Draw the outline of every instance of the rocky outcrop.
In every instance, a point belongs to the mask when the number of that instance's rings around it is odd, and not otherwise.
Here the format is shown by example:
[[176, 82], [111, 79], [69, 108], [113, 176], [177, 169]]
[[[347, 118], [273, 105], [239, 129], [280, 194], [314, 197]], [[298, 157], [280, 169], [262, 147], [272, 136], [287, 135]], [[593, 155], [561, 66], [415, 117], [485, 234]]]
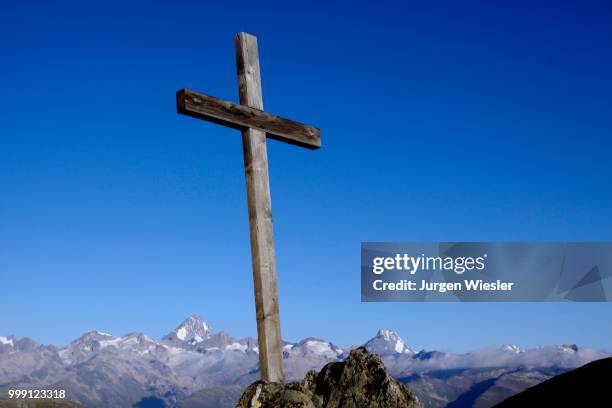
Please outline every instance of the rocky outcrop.
[[402, 384], [393, 379], [387, 372], [379, 357], [369, 353], [365, 348], [361, 347], [352, 351], [344, 362], [335, 362], [327, 364], [319, 373], [312, 371], [308, 372], [303, 381], [284, 385], [276, 383], [267, 383], [260, 381], [251, 384], [244, 393], [237, 404], [237, 408], [276, 408], [280, 407], [293, 408], [360, 408], [364, 407], [397, 408], [418, 408], [423, 407], [415, 396]]

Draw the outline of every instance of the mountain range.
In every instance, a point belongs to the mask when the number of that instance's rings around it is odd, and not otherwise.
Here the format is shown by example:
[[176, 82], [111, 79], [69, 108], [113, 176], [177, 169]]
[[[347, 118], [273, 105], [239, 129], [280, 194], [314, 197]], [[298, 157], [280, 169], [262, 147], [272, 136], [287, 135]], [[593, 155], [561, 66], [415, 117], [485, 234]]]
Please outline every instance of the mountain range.
[[[0, 336], [0, 396], [5, 395], [8, 389], [22, 388], [65, 389], [70, 399], [91, 407], [232, 407], [247, 386], [259, 378], [257, 341], [252, 338], [237, 339], [222, 331], [215, 333], [199, 315], [188, 317], [174, 330], [157, 341], [141, 333], [130, 333], [120, 337], [96, 331], [88, 332], [63, 347], [39, 344], [28, 338], [17, 339], [13, 336]], [[428, 407], [490, 407], [517, 393], [552, 377], [611, 354], [600, 350], [569, 345], [547, 346], [526, 350], [512, 344], [460, 354], [433, 350], [414, 351], [393, 330], [379, 330], [377, 334], [363, 345], [371, 352], [379, 354], [390, 373], [415, 393]], [[326, 340], [307, 338], [295, 343], [284, 342], [283, 359], [287, 380], [300, 380], [308, 370], [320, 370], [326, 363], [343, 360], [351, 349], [343, 349]]]

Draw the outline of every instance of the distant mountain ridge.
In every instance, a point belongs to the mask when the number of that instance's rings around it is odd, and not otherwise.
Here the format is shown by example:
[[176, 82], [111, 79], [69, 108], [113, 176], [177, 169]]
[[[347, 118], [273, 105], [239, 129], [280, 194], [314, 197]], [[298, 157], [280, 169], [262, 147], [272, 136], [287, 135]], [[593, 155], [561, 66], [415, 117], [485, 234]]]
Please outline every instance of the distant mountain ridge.
[[[153, 401], [168, 407], [209, 406], [233, 406], [245, 387], [259, 377], [257, 340], [250, 338], [235, 338], [222, 331], [216, 333], [200, 315], [192, 315], [158, 341], [140, 333], [129, 333], [120, 337], [92, 330], [63, 347], [39, 344], [28, 338], [17, 339], [13, 336], [0, 336], [0, 399], [7, 389], [19, 387], [67, 389], [69, 399], [92, 407], [115, 406], [121, 407], [142, 406]], [[426, 405], [436, 407], [491, 406], [516, 393], [558, 374], [611, 355], [600, 350], [579, 348], [574, 345], [548, 346], [526, 350], [512, 344], [460, 354], [431, 350], [413, 351], [397, 333], [391, 330], [382, 329], [364, 345], [369, 351], [379, 355], [390, 373], [413, 390]], [[309, 369], [320, 370], [326, 363], [344, 360], [351, 349], [343, 349], [326, 340], [307, 338], [294, 343], [286, 342], [282, 353], [287, 379], [301, 379]]]

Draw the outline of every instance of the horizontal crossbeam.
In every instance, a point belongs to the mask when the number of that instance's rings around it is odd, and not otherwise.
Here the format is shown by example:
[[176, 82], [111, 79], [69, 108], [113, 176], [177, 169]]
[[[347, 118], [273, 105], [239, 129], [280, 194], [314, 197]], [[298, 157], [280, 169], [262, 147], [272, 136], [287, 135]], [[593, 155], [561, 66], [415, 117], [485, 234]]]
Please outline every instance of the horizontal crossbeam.
[[320, 132], [318, 128], [269, 114], [261, 110], [223, 100], [187, 89], [183, 89], [177, 92], [177, 112], [183, 114], [241, 130], [252, 128], [264, 131], [269, 138], [311, 149], [317, 149], [321, 147]]

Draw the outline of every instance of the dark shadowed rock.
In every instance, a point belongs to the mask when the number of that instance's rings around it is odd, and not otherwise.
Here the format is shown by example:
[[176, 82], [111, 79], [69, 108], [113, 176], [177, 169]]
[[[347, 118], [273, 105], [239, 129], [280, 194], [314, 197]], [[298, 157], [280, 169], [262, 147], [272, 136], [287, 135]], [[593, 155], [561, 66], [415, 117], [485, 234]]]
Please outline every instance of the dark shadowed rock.
[[397, 408], [418, 408], [422, 406], [415, 396], [402, 384], [393, 379], [387, 372], [379, 357], [369, 353], [365, 348], [361, 347], [352, 351], [344, 362], [328, 363], [318, 374], [311, 370], [300, 383], [281, 384], [258, 381], [250, 385], [239, 400], [236, 408], [273, 408], [281, 407], [290, 408], [360, 408], [364, 407]]
[[610, 391], [610, 379], [612, 375], [612, 358], [606, 358], [589, 363], [581, 367], [563, 374], [559, 375], [530, 388], [525, 391], [507, 399], [495, 407], [497, 408], [542, 407], [612, 407], [612, 397]]

